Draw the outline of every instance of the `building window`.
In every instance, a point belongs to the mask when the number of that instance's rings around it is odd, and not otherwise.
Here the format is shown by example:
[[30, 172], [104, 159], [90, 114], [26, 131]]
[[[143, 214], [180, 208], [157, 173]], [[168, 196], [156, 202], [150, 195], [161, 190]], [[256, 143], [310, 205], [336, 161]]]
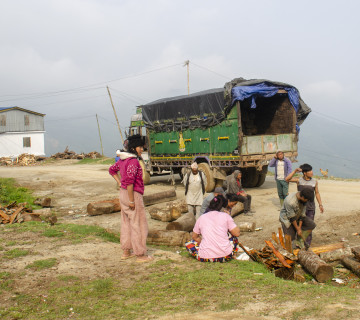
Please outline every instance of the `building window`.
[[29, 115], [24, 115], [24, 122], [25, 126], [28, 126], [30, 121], [29, 120]]
[[24, 137], [23, 140], [23, 147], [31, 147], [31, 137]]
[[0, 126], [6, 126], [6, 115], [0, 115]]

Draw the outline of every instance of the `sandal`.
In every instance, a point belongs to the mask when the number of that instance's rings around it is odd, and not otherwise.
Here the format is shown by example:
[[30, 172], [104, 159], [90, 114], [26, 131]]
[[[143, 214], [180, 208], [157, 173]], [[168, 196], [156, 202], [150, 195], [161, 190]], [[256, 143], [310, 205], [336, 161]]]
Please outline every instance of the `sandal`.
[[141, 263], [150, 262], [154, 260], [155, 259], [151, 256], [138, 256], [136, 260], [136, 262]]
[[130, 252], [131, 251], [126, 252], [125, 250], [123, 255], [122, 255], [120, 259], [122, 260], [126, 260], [130, 258], [135, 257], [135, 254]]

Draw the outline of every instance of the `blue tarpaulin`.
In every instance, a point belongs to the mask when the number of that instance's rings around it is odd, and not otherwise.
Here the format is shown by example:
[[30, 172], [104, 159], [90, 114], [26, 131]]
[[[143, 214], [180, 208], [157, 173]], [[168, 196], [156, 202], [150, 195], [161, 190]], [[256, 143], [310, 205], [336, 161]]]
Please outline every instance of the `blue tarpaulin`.
[[299, 107], [299, 94], [297, 89], [293, 87], [289, 87], [275, 86], [274, 84], [270, 84], [263, 82], [258, 84], [249, 86], [237, 86], [233, 87], [231, 92], [232, 94], [232, 105], [237, 101], [243, 101], [248, 98], [252, 98], [251, 104], [251, 108], [256, 108], [256, 97], [263, 97], [268, 98], [273, 96], [278, 93], [278, 90], [281, 89], [285, 90], [288, 94], [289, 99], [294, 108], [297, 114]]

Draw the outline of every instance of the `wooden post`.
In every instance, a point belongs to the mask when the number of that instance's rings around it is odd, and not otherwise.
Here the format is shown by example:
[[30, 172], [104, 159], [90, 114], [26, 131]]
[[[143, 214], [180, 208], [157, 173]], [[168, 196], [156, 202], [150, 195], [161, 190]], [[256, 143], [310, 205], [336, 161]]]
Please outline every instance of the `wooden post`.
[[112, 98], [110, 92], [109, 88], [107, 85], [107, 90], [109, 95], [111, 104], [114, 112], [115, 117], [118, 127], [122, 141], [123, 144], [124, 142], [124, 141], [120, 127], [116, 112], [114, 106]]
[[282, 230], [281, 226], [279, 229], [278, 227], [279, 239], [281, 245], [285, 250], [285, 246]]
[[292, 243], [291, 236], [287, 234], [285, 236], [285, 247], [288, 252], [293, 253], [292, 247]]
[[189, 81], [189, 65], [190, 61], [188, 60], [186, 60], [184, 64], [184, 66], [187, 66], [187, 83], [188, 95], [190, 94]]
[[97, 113], [96, 116], [98, 128], [100, 141], [101, 144], [102, 156], [104, 156], [103, 147], [101, 135], [99, 123]]

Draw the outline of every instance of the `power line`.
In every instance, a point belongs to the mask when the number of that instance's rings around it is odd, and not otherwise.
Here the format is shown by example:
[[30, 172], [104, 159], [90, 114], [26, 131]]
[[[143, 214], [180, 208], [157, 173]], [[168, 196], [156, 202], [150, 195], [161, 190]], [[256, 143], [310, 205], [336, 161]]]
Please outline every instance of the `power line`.
[[[182, 65], [182, 63], [178, 63], [178, 64], [171, 65], [163, 67], [156, 68], [151, 70], [133, 74], [130, 74], [119, 78], [101, 82], [89, 85], [74, 88], [55, 91], [32, 93], [27, 94], [11, 95], [17, 97], [18, 96], [19, 97], [28, 95], [29, 97], [36, 95], [39, 97], [43, 95], [56, 94], [66, 93], [86, 89], [91, 90], [100, 88], [101, 87], [95, 88], [91, 88], [91, 87], [108, 84], [109, 83], [119, 81], [125, 79], [137, 77], [147, 74], [168, 69], [173, 67]], [[1, 102], [12, 101], [15, 99], [12, 99], [8, 100], [4, 100], [0, 101]], [[12, 96], [10, 95], [4, 95], [7, 96]]]
[[316, 111], [312, 111], [315, 113], [327, 118], [343, 123], [349, 125], [359, 128], [360, 128], [360, 126], [358, 125], [353, 124], [339, 119], [337, 118], [332, 117], [321, 113]]
[[191, 61], [190, 61], [192, 65], [193, 65], [199, 68], [203, 69], [207, 71], [215, 74], [228, 80], [231, 80], [231, 78], [227, 76], [226, 76], [214, 71], [207, 68], [199, 65]]

